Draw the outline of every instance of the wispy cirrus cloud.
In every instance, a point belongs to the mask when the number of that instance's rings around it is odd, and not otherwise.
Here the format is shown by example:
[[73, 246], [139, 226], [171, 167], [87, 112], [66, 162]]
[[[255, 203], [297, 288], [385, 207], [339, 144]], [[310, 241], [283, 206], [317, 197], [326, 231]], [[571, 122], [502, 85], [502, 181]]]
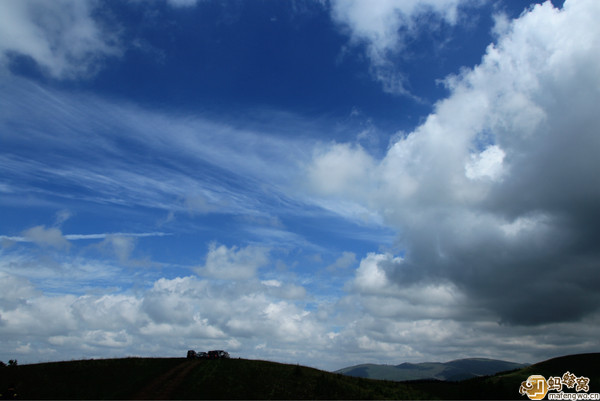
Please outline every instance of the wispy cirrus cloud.
[[35, 236], [31, 234], [32, 232], [37, 233], [42, 233], [41, 237], [47, 237], [51, 238], [60, 236], [60, 242], [62, 245], [62, 239], [71, 241], [84, 240], [92, 240], [105, 239], [109, 237], [128, 237], [135, 238], [170, 236], [172, 233], [159, 232], [139, 233], [122, 233], [118, 232], [112, 233], [82, 234], [63, 234], [58, 228], [46, 228], [43, 226], [37, 226], [33, 228], [26, 230], [23, 236], [12, 236], [0, 235], [0, 240], [5, 240], [17, 242], [36, 242]]
[[[219, 212], [249, 214], [261, 213], [262, 203], [293, 206], [296, 201], [287, 194], [294, 189], [289, 184], [298, 181], [298, 166], [309, 157], [310, 143], [277, 135], [277, 129], [270, 133], [256, 132], [251, 129], [238, 129], [228, 124], [195, 117], [183, 117], [167, 112], [154, 112], [125, 104], [115, 104], [92, 97], [47, 90], [29, 82], [20, 81], [18, 85], [5, 82], [0, 102], [3, 106], [3, 117], [0, 125], [7, 134], [5, 138], [14, 150], [9, 154], [0, 155], [0, 168], [4, 171], [10, 193], [33, 193], [123, 205], [137, 205], [179, 212]], [[37, 110], [25, 118], [23, 110]], [[64, 186], [75, 189], [71, 191], [61, 191]], [[53, 152], [40, 152], [42, 147]]]

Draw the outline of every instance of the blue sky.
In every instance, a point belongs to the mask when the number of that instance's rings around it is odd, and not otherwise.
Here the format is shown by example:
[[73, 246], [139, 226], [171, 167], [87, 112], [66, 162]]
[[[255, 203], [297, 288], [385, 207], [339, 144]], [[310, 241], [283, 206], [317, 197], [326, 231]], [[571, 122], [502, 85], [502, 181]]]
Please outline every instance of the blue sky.
[[598, 350], [599, 262], [599, 118], [594, 107], [600, 99], [597, 12], [597, 1], [527, 2], [481, 0], [347, 1], [59, 1], [7, 1], [0, 3], [0, 287], [0, 358], [25, 362], [121, 356], [183, 356], [187, 349], [227, 349], [234, 356], [275, 360], [331, 369], [367, 362], [442, 361], [464, 357], [486, 357], [531, 362], [563, 354]]

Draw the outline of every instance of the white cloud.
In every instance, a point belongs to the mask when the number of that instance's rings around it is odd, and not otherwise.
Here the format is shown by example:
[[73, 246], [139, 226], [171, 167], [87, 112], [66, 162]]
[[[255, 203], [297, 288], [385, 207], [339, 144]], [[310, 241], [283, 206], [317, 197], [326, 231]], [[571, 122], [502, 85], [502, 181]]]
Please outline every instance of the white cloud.
[[306, 289], [302, 286], [289, 283], [285, 284], [278, 280], [264, 280], [260, 282], [267, 287], [265, 293], [273, 297], [278, 299], [291, 300], [302, 300], [306, 299], [307, 295]]
[[135, 247], [136, 241], [135, 237], [131, 237], [115, 235], [109, 235], [102, 242], [99, 246], [104, 247], [108, 247], [116, 256], [120, 263], [125, 265], [130, 262], [130, 257]]
[[496, 180], [500, 178], [502, 174], [502, 165], [505, 155], [501, 148], [495, 145], [491, 145], [481, 152], [477, 154], [471, 154], [471, 160], [465, 166], [465, 173], [468, 179], [477, 179], [488, 178], [494, 180]]
[[13, 309], [19, 305], [27, 302], [27, 300], [37, 295], [37, 292], [35, 288], [27, 279], [1, 271], [0, 272], [0, 292], [2, 295], [0, 299], [2, 310], [9, 310]]
[[339, 269], [345, 269], [349, 268], [354, 265], [355, 265], [356, 261], [356, 253], [344, 251], [342, 254], [334, 263], [327, 267], [327, 270], [331, 271], [335, 271]]
[[[65, 360], [74, 358], [111, 357], [118, 355], [163, 356], [184, 356], [187, 349], [225, 348], [236, 356], [310, 365], [332, 370], [355, 363], [376, 362], [399, 363], [404, 361], [447, 360], [457, 357], [485, 356], [531, 362], [547, 356], [554, 349], [566, 352], [587, 350], [580, 343], [582, 339], [597, 337], [589, 330], [599, 321], [597, 316], [576, 325], [576, 331], [566, 324], [547, 325], [533, 332], [498, 325], [486, 316], [451, 284], [445, 283], [400, 287], [382, 278], [382, 286], [395, 286], [396, 291], [385, 293], [371, 291], [374, 287], [363, 289], [356, 286], [345, 296], [328, 304], [320, 304], [318, 311], [276, 292], [297, 284], [281, 280], [214, 281], [194, 276], [156, 279], [150, 288], [139, 288], [132, 292], [76, 295], [45, 294], [26, 279], [1, 271], [0, 280], [0, 334], [3, 339], [0, 349], [0, 359], [14, 358], [17, 349], [21, 363], [37, 362], [45, 358]], [[364, 258], [354, 282], [396, 259], [388, 254], [372, 254]], [[562, 346], [567, 333], [574, 345]]]
[[249, 246], [239, 249], [235, 246], [228, 248], [224, 245], [219, 246], [215, 243], [210, 243], [205, 265], [196, 269], [199, 275], [215, 278], [229, 280], [244, 280], [254, 278], [258, 269], [266, 264], [269, 260], [268, 254], [269, 250], [263, 247]]
[[63, 235], [60, 229], [52, 227], [50, 228], [40, 225], [41, 226], [36, 226], [24, 231], [22, 234], [25, 241], [31, 241], [38, 245], [46, 247], [48, 246], [59, 249], [67, 249], [70, 245], [67, 239]]
[[[255, 348], [259, 343], [267, 343], [270, 352], [280, 350], [274, 360], [294, 362], [297, 348], [318, 347], [324, 329], [314, 316], [301, 305], [267, 290], [257, 279], [227, 283], [203, 280], [192, 276], [156, 280], [151, 288], [130, 293], [73, 295], [47, 295], [35, 290], [31, 283], [8, 273], [0, 273], [4, 282], [18, 288], [0, 294], [0, 333], [4, 340], [0, 349], [0, 356], [7, 356], [20, 346], [23, 351], [23, 361], [36, 361], [42, 349], [63, 359], [79, 357], [114, 356], [115, 348], [122, 355], [184, 355], [187, 349], [226, 348], [245, 357], [258, 357]], [[292, 283], [280, 282], [282, 290], [297, 287]]]
[[429, 13], [449, 24], [455, 24], [458, 19], [458, 7], [465, 0], [382, 0], [378, 1], [358, 0], [336, 0], [331, 2], [331, 13], [332, 19], [348, 32], [353, 44], [365, 44], [367, 53], [372, 67], [372, 75], [380, 82], [386, 92], [406, 95], [410, 94], [406, 87], [406, 77], [397, 68], [392, 61], [392, 56], [401, 53], [405, 46], [405, 37], [413, 37], [418, 35], [422, 29], [435, 29], [434, 24], [429, 24], [425, 27], [417, 22], [417, 18]]
[[188, 325], [194, 320], [194, 309], [192, 303], [186, 302], [186, 298], [182, 296], [181, 288], [186, 288], [186, 291], [202, 291], [203, 287], [188, 279], [182, 279], [178, 278], [173, 280], [160, 279], [155, 283], [153, 288], [145, 294], [143, 304], [143, 309], [150, 317], [154, 323], [161, 324], [173, 324]]
[[389, 293], [390, 291], [394, 292], [393, 284], [389, 281], [386, 273], [382, 266], [383, 262], [388, 261], [394, 263], [401, 263], [401, 258], [395, 258], [388, 254], [381, 254], [369, 253], [361, 262], [356, 272], [356, 276], [353, 285], [360, 293]]
[[72, 213], [68, 210], [60, 210], [60, 211], [56, 213], [56, 216], [54, 226], [58, 227], [62, 225], [65, 222], [72, 217]]
[[219, 202], [219, 199], [210, 199], [214, 197], [214, 194], [210, 194], [206, 195], [202, 194], [196, 194], [190, 195], [185, 197], [184, 203], [185, 207], [192, 213], [201, 213], [201, 214], [214, 212], [217, 211], [223, 207], [223, 202]]
[[60, 79], [70, 79], [93, 74], [104, 58], [119, 55], [120, 51], [116, 43], [116, 33], [103, 27], [92, 18], [95, 2], [86, 0], [58, 0], [54, 1], [20, 0], [18, 1], [4, 1], [0, 3], [0, 65], [8, 66], [15, 55], [31, 57], [49, 76]]
[[182, 8], [195, 6], [198, 2], [198, 0], [168, 0], [168, 3], [172, 6], [177, 8], [182, 7]]
[[350, 193], [355, 190], [362, 191], [367, 187], [372, 180], [370, 173], [373, 170], [374, 164], [372, 160], [362, 147], [358, 146], [354, 147], [348, 144], [333, 144], [327, 151], [316, 155], [314, 164], [310, 166], [309, 174], [312, 181], [312, 185], [320, 192], [325, 194]]
[[457, 21], [457, 9], [461, 0], [446, 0], [442, 1], [436, 0], [383, 0], [375, 3], [363, 0], [353, 0], [349, 1], [332, 1], [332, 18], [337, 22], [346, 26], [350, 31], [352, 41], [364, 41], [368, 44], [369, 55], [374, 63], [381, 64], [386, 62], [386, 53], [399, 51], [403, 47], [401, 30], [412, 34], [416, 30], [425, 28], [417, 26], [416, 18], [425, 13], [432, 13], [452, 24]]
[[71, 305], [73, 315], [86, 329], [93, 330], [118, 330], [123, 327], [127, 327], [138, 324], [143, 324], [146, 320], [144, 316], [138, 313], [141, 306], [141, 301], [133, 296], [118, 294], [112, 295], [104, 295], [100, 296], [84, 295], [77, 298]]

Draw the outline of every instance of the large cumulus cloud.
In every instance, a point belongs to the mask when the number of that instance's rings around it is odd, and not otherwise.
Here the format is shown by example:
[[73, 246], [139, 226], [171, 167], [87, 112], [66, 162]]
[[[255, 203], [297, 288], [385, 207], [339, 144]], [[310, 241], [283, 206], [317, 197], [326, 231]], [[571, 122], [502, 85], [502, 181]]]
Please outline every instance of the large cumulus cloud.
[[[383, 159], [376, 160], [357, 144], [333, 144], [318, 151], [308, 172], [311, 188], [321, 196], [352, 201], [381, 215], [386, 222], [398, 229], [404, 254], [401, 260], [388, 259], [379, 263], [386, 279], [400, 287], [440, 285], [457, 290], [501, 322], [526, 325], [577, 320], [597, 310], [600, 300], [598, 293], [600, 257], [598, 246], [600, 219], [600, 164], [597, 155], [600, 150], [600, 116], [596, 110], [600, 100], [600, 56], [596, 50], [600, 45], [600, 30], [593, 17], [600, 12], [600, 2], [584, 1], [566, 1], [562, 9], [555, 8], [548, 2], [534, 7], [510, 24], [497, 25], [498, 40], [489, 46], [479, 65], [445, 79], [451, 95], [436, 104], [435, 111], [411, 133], [399, 135]], [[373, 275], [366, 283], [384, 279]]]

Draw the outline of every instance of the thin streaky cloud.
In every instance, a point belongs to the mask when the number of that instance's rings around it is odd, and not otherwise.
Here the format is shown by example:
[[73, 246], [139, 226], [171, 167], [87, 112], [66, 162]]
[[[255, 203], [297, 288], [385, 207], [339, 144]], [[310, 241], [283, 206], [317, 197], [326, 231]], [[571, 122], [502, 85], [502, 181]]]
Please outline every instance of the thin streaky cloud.
[[[158, 232], [138, 233], [128, 233], [117, 232], [113, 233], [84, 234], [67, 234], [63, 235], [64, 238], [71, 241], [84, 240], [105, 239], [109, 237], [134, 237], [138, 238], [149, 237], [160, 237], [173, 235], [173, 233]], [[17, 242], [34, 242], [29, 238], [18, 236], [12, 236], [0, 235], [0, 240], [5, 240]]]

